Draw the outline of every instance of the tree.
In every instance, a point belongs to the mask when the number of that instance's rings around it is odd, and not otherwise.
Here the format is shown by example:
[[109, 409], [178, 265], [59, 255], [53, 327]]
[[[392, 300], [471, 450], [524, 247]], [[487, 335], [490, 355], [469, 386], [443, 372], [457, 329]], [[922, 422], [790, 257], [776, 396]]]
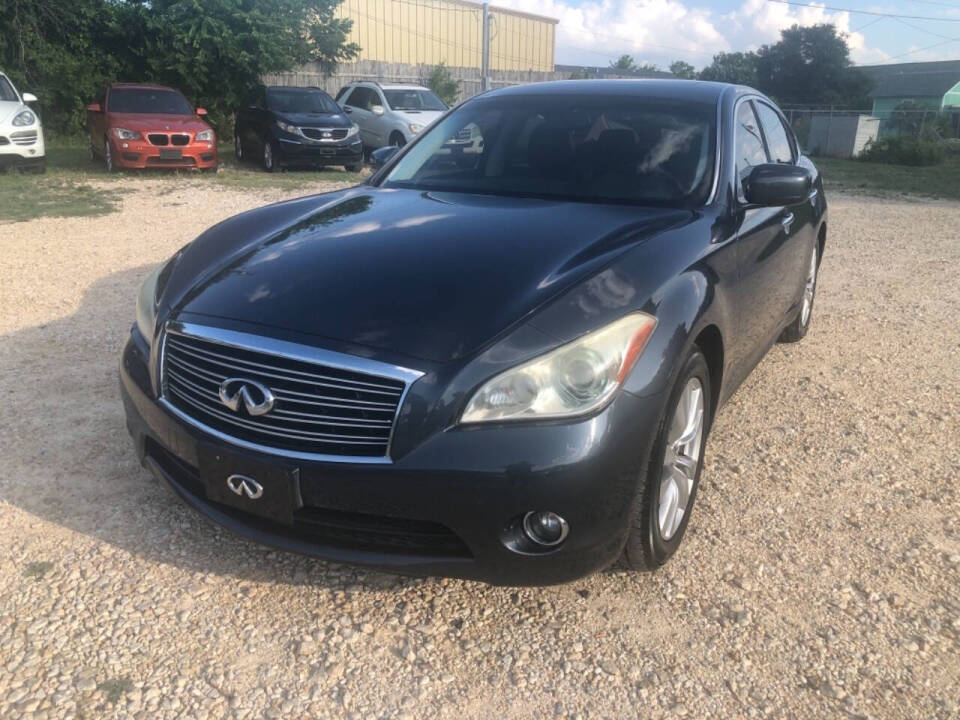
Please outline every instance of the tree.
[[337, 0], [112, 0], [0, 0], [0, 65], [21, 88], [37, 93], [46, 127], [58, 133], [77, 133], [85, 122], [84, 107], [108, 81], [146, 81], [164, 83], [181, 89], [190, 101], [211, 110], [211, 120], [223, 134], [229, 135], [231, 113], [264, 73], [282, 72], [308, 61], [317, 61], [329, 73], [337, 63], [355, 58], [360, 47], [347, 41], [351, 21], [335, 18]]
[[765, 45], [757, 52], [755, 64], [758, 88], [782, 103], [799, 104], [838, 104], [860, 108], [869, 107], [868, 93], [872, 83], [868, 76], [851, 65], [845, 34], [837, 31], [835, 26], [826, 23], [804, 27], [796, 25], [782, 31], [780, 41], [771, 45]]
[[615, 61], [610, 63], [611, 68], [619, 70], [632, 71], [637, 69], [633, 57], [627, 54], [623, 54]]
[[572, 80], [576, 80], [591, 79], [592, 76], [586, 68], [581, 67], [573, 71], [570, 75], [568, 79]]
[[684, 79], [695, 79], [697, 76], [695, 69], [692, 65], [681, 60], [676, 60], [669, 67], [669, 71], [676, 77]]
[[448, 105], [454, 105], [457, 101], [460, 91], [459, 82], [454, 78], [445, 64], [442, 62], [435, 66], [425, 84], [442, 100]]
[[711, 64], [704, 68], [699, 75], [699, 79], [752, 86], [757, 86], [756, 55], [751, 52], [745, 53], [741, 52], [725, 53], [721, 52], [714, 56]]

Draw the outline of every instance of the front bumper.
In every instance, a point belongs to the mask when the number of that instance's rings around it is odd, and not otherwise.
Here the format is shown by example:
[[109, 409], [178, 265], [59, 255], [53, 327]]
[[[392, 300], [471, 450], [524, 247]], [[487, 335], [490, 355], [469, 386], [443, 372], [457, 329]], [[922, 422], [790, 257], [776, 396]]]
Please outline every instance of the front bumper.
[[[145, 139], [128, 141], [111, 138], [115, 165], [120, 168], [132, 169], [165, 168], [184, 169], [188, 168], [211, 169], [218, 167], [218, 159], [216, 145], [212, 142], [192, 142], [183, 146], [155, 146]], [[168, 157], [178, 153], [180, 157]]]
[[340, 166], [362, 164], [363, 160], [363, 146], [359, 136], [338, 142], [313, 142], [285, 134], [278, 137], [275, 145], [278, 149], [278, 161], [284, 166], [305, 165], [323, 166], [328, 165]]
[[0, 129], [0, 167], [13, 166], [28, 166], [34, 164], [41, 164], [42, 160], [45, 155], [45, 144], [42, 128], [37, 125], [27, 128], [7, 126]]
[[[129, 429], [141, 461], [197, 511], [238, 534], [264, 544], [338, 562], [366, 565], [403, 574], [452, 576], [505, 585], [541, 585], [569, 581], [608, 566], [619, 557], [628, 532], [631, 509], [641, 473], [645, 470], [660, 411], [661, 397], [638, 398], [623, 392], [600, 414], [564, 422], [457, 428], [436, 434], [392, 464], [297, 461], [300, 493], [304, 507], [296, 512], [293, 526], [264, 519], [208, 500], [197, 470], [201, 443], [259, 463], [280, 462], [278, 458], [232, 446], [175, 417], [152, 394], [144, 345], [132, 336], [123, 353], [120, 370], [121, 390]], [[521, 554], [508, 548], [503, 540], [516, 530], [515, 521], [528, 510], [551, 510], [569, 522], [570, 534], [559, 548], [547, 553]]]

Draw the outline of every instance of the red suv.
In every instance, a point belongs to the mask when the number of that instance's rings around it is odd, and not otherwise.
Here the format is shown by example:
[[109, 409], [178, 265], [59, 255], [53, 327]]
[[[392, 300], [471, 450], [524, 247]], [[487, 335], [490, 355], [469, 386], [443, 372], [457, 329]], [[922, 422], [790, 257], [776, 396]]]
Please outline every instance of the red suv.
[[218, 162], [215, 132], [202, 118], [207, 112], [201, 108], [193, 109], [182, 93], [174, 89], [154, 85], [132, 84], [112, 84], [105, 89], [93, 104], [87, 106], [87, 121], [92, 159], [102, 158], [109, 172], [119, 168], [151, 168], [156, 167], [216, 169]]

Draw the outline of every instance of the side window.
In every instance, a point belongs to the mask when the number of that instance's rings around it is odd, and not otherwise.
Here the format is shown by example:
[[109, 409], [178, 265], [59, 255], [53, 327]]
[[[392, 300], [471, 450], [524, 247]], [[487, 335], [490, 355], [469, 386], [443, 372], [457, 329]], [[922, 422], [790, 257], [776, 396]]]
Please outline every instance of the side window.
[[767, 104], [758, 101], [756, 105], [758, 115], [763, 128], [772, 162], [779, 163], [791, 163], [795, 161], [792, 145], [787, 132], [779, 115]]
[[345, 86], [340, 88], [335, 97], [335, 101], [340, 102], [344, 97], [351, 87]]
[[767, 163], [768, 160], [758, 122], [755, 115], [752, 102], [747, 101], [741, 103], [737, 111], [735, 134], [736, 156], [736, 166], [740, 185], [738, 189], [742, 189], [742, 183], [755, 165]]
[[369, 110], [371, 103], [371, 97], [373, 94], [370, 90], [364, 87], [355, 87], [345, 103], [352, 107], [367, 110]]

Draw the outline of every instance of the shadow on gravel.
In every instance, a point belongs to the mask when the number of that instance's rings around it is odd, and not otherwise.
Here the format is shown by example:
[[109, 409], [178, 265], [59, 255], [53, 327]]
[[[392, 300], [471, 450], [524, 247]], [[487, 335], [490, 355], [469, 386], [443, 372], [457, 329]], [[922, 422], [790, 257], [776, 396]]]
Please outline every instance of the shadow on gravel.
[[0, 441], [5, 459], [0, 474], [0, 499], [42, 519], [92, 537], [151, 562], [166, 563], [197, 573], [213, 573], [255, 581], [374, 590], [434, 581], [359, 569], [267, 549], [240, 539], [197, 515], [139, 465], [126, 426], [119, 393], [118, 360], [132, 323], [137, 289], [152, 265], [104, 276], [87, 290], [76, 312], [50, 323], [0, 336]]

